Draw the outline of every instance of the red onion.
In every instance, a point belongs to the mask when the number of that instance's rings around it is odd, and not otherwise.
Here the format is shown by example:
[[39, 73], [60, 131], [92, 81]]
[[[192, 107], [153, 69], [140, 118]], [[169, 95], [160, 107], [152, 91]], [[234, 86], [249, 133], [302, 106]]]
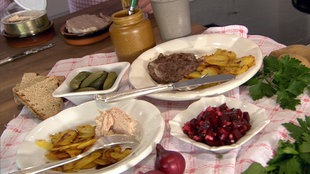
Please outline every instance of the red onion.
[[185, 161], [184, 157], [178, 152], [174, 151], [169, 151], [165, 149], [159, 144], [156, 145], [156, 149], [157, 155], [156, 153], [155, 169], [163, 172], [166, 174], [182, 174], [184, 173], [186, 164]]
[[143, 174], [166, 174], [162, 172], [163, 171], [157, 170], [153, 170], [149, 171]]

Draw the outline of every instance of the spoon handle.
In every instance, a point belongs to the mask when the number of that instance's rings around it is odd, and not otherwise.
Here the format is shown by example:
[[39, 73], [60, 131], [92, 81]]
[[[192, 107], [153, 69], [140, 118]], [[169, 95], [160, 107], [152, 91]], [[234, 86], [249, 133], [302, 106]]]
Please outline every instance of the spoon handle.
[[152, 93], [166, 91], [172, 90], [173, 88], [172, 84], [167, 84], [165, 85], [157, 85], [155, 86], [138, 89], [131, 90], [129, 91], [113, 93], [109, 94], [101, 95], [95, 95], [95, 100], [98, 100], [103, 101], [108, 103], [126, 99], [134, 98]]
[[59, 166], [75, 161], [80, 159], [86, 156], [92, 152], [87, 151], [86, 152], [71, 158], [66, 159], [55, 162], [49, 163], [44, 164], [39, 166], [27, 168], [23, 170], [21, 170], [11, 173], [12, 174], [23, 174], [30, 173], [34, 174], [42, 172]]
[[131, 0], [130, 3], [129, 12], [128, 10], [128, 15], [130, 15], [134, 14], [134, 10], [136, 5], [137, 0]]

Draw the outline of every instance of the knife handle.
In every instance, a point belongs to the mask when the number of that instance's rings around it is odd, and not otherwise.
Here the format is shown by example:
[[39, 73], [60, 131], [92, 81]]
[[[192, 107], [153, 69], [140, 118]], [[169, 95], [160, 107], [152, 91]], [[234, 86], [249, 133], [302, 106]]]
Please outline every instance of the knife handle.
[[108, 103], [126, 99], [134, 98], [152, 93], [156, 92], [160, 92], [172, 90], [173, 89], [173, 85], [171, 84], [167, 84], [163, 85], [159, 85], [151, 87], [144, 88], [131, 90], [129, 91], [112, 93], [110, 94], [101, 95], [99, 94], [95, 95], [95, 100], [98, 100], [103, 101]]

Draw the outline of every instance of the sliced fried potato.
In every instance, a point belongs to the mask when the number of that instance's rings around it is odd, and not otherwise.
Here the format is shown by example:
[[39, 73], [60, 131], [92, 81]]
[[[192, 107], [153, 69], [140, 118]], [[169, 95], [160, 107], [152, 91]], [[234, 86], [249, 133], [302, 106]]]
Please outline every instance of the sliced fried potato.
[[210, 67], [206, 67], [201, 73], [202, 77], [204, 75], [206, 75], [210, 76], [217, 75], [220, 73], [220, 69], [216, 66], [208, 66]]
[[77, 161], [74, 167], [74, 170], [79, 170], [81, 169], [101, 156], [101, 153], [97, 151], [94, 152], [87, 156]]
[[111, 161], [107, 159], [97, 158], [99, 159], [94, 160], [95, 163], [100, 165], [103, 166], [111, 164]]
[[45, 140], [36, 140], [35, 143], [36, 145], [46, 150], [49, 150], [53, 148], [53, 144], [52, 144], [49, 142]]
[[131, 152], [131, 150], [129, 149], [125, 149], [124, 151], [116, 152], [118, 151], [113, 152], [110, 154], [112, 158], [117, 159], [122, 159], [129, 155]]
[[190, 79], [196, 78], [200, 78], [202, 75], [200, 72], [196, 71], [193, 72], [185, 76], [185, 78]]
[[227, 65], [229, 61], [229, 57], [227, 55], [217, 54], [218, 55], [212, 54], [214, 55], [206, 56], [204, 57], [204, 61], [210, 64], [220, 66], [227, 66]]
[[79, 133], [78, 137], [81, 138], [85, 138], [83, 139], [90, 138], [90, 139], [93, 138], [95, 135], [95, 127], [90, 125], [82, 125], [84, 126], [79, 126], [78, 125], [77, 130]]
[[[65, 159], [76, 156], [86, 151], [97, 141], [95, 138], [95, 127], [90, 125], [83, 125], [78, 127], [75, 129], [62, 131], [52, 135], [50, 135], [50, 142], [46, 140], [37, 140], [36, 144], [40, 147], [45, 149], [49, 151], [44, 155], [48, 159], [54, 161]], [[84, 169], [103, 167], [110, 165], [117, 162], [121, 160], [129, 154], [132, 151], [129, 149], [122, 151], [121, 146], [114, 146], [109, 148], [98, 150], [87, 156], [77, 161], [73, 162], [67, 164], [53, 169], [54, 170], [65, 172], [75, 172]], [[70, 140], [65, 140], [67, 138]], [[70, 141], [69, 145], [67, 143]]]
[[221, 72], [224, 74], [229, 74], [238, 75], [243, 73], [247, 71], [248, 70], [248, 66], [236, 67], [232, 67], [228, 66], [226, 67], [222, 67]]
[[77, 147], [77, 149], [83, 149], [89, 146], [91, 146], [98, 140], [94, 138], [93, 139], [80, 143]]
[[237, 57], [237, 56], [235, 52], [227, 50], [221, 49], [217, 49], [214, 54], [217, 55], [224, 55], [228, 56], [228, 57], [230, 60], [238, 58]]

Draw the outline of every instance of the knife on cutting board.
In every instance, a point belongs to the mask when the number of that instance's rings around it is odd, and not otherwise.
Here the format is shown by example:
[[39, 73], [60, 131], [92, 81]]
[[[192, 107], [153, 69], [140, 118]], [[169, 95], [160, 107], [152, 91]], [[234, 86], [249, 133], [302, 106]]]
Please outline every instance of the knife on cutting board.
[[222, 82], [231, 80], [235, 78], [235, 76], [230, 74], [221, 74], [219, 75], [211, 76], [207, 76], [200, 78], [187, 80], [174, 83], [166, 84], [160, 84], [155, 86], [138, 89], [131, 90], [129, 91], [112, 93], [108, 94], [98, 94], [94, 96], [95, 100], [98, 100], [103, 101], [108, 103], [131, 98], [134, 98], [152, 93], [159, 92], [176, 90], [181, 91], [186, 91], [194, 89], [202, 85], [213, 83]]
[[13, 56], [7, 57], [3, 59], [0, 60], [0, 65], [10, 62], [14, 61], [14, 60], [22, 58], [29, 55], [34, 54], [41, 51], [45, 50], [54, 46], [55, 45], [54, 43], [50, 43], [50, 44], [45, 45], [33, 48], [29, 50], [27, 50], [21, 53], [17, 54]]

